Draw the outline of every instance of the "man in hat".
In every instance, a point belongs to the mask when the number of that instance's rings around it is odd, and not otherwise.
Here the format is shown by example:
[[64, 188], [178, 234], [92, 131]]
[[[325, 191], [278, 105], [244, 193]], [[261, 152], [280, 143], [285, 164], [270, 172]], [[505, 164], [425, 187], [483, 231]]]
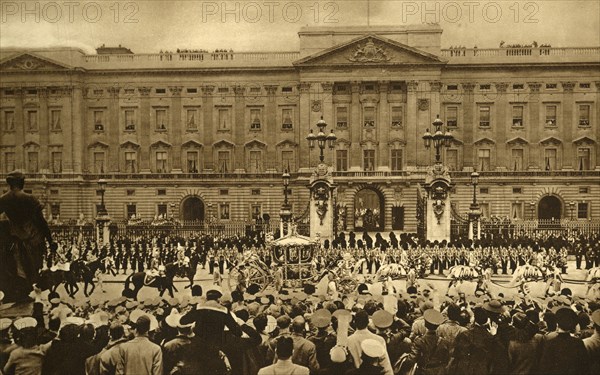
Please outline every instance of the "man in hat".
[[361, 357], [362, 362], [360, 367], [346, 372], [346, 375], [375, 375], [384, 374], [385, 370], [378, 364], [381, 357], [385, 355], [386, 348], [377, 341], [372, 339], [368, 339], [361, 342], [362, 358]]
[[317, 332], [308, 338], [315, 346], [317, 359], [320, 369], [328, 369], [331, 365], [330, 351], [336, 344], [336, 339], [335, 335], [330, 333], [328, 330], [331, 324], [332, 316], [331, 312], [326, 309], [320, 309], [314, 312], [310, 318], [311, 325], [317, 328]]
[[577, 314], [570, 307], [562, 306], [555, 309], [555, 315], [558, 327], [556, 336], [544, 342], [540, 363], [539, 372], [545, 374], [567, 375], [568, 374], [587, 374], [589, 370], [590, 360], [584, 344], [582, 340], [571, 335], [575, 330], [577, 323]]
[[110, 325], [109, 332], [110, 340], [108, 344], [98, 356], [100, 357], [99, 370], [99, 375], [114, 375], [116, 371], [116, 365], [119, 358], [119, 346], [127, 341], [124, 328], [119, 322], [114, 322]]
[[417, 338], [414, 342], [409, 359], [411, 363], [417, 362], [417, 368], [416, 375], [436, 374], [441, 372], [446, 366], [450, 358], [450, 352], [449, 343], [444, 339], [436, 334], [436, 330], [445, 320], [442, 313], [432, 308], [425, 311], [423, 315], [427, 331], [425, 335]]
[[[54, 242], [47, 223], [43, 215], [43, 206], [36, 198], [24, 192], [25, 176], [20, 172], [15, 171], [10, 173], [6, 179], [10, 190], [0, 197], [0, 214], [5, 213], [9, 220], [9, 225], [1, 224], [0, 230], [4, 231], [0, 256], [0, 289], [6, 293], [5, 301], [22, 301], [28, 299], [28, 295], [32, 290], [32, 286], [37, 282], [39, 273], [43, 264], [44, 255], [46, 251], [46, 240], [50, 245], [51, 251], [56, 251], [57, 246]], [[12, 238], [14, 242], [10, 244], [8, 238]]]
[[169, 316], [168, 319], [172, 316], [174, 321], [175, 328], [177, 328], [178, 334], [175, 338], [165, 343], [163, 347], [164, 359], [164, 367], [165, 373], [169, 374], [178, 361], [182, 359], [183, 353], [186, 347], [190, 345], [191, 341], [194, 336], [192, 328], [194, 323], [185, 325], [181, 324], [181, 314], [176, 313]]

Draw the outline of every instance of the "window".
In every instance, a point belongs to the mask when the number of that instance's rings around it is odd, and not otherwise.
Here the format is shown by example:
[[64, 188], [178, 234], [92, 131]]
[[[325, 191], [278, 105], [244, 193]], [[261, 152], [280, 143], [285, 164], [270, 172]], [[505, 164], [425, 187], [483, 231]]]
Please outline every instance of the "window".
[[479, 170], [482, 171], [489, 171], [490, 169], [491, 155], [491, 150], [489, 149], [478, 149], [478, 162]]
[[166, 189], [158, 189], [157, 191], [157, 195], [160, 196], [166, 196], [167, 192], [166, 193]]
[[487, 91], [491, 90], [491, 84], [481, 84], [479, 87], [481, 91]]
[[546, 89], [557, 89], [557, 84], [555, 83], [547, 83], [546, 85]]
[[288, 172], [292, 172], [296, 170], [295, 166], [294, 153], [294, 152], [290, 150], [286, 150], [281, 152], [282, 166], [281, 171], [288, 169]]
[[336, 92], [343, 93], [345, 93], [347, 90], [347, 86], [343, 84], [339, 84], [335, 86]]
[[557, 114], [557, 106], [555, 105], [546, 105], [546, 112], [545, 125], [549, 127], [552, 127], [557, 126], [556, 116]]
[[402, 107], [398, 106], [393, 106], [391, 109], [391, 126], [394, 127], [402, 127], [403, 125], [403, 114]]
[[513, 90], [523, 90], [524, 88], [524, 84], [513, 84]]
[[102, 96], [104, 91], [103, 89], [94, 89], [93, 91], [93, 95], [98, 96]]
[[218, 151], [218, 169], [220, 173], [227, 173], [229, 172], [231, 168], [230, 163], [230, 152], [228, 151]]
[[581, 83], [580, 82], [579, 87], [585, 89], [589, 89], [591, 87], [590, 83]]
[[363, 169], [366, 171], [374, 171], [375, 167], [375, 150], [363, 150]]
[[590, 105], [588, 104], [581, 104], [583, 105], [579, 105], [579, 126], [589, 126], [590, 124]]
[[167, 118], [166, 120], [167, 114], [167, 113], [166, 109], [157, 109], [155, 110], [156, 124], [156, 129], [159, 130], [166, 130]]
[[260, 189], [252, 189], [251, 191], [251, 195], [256, 196], [260, 195]]
[[15, 127], [14, 120], [14, 111], [5, 111], [4, 114], [4, 129], [7, 131], [13, 131], [15, 130], [14, 125]]
[[35, 89], [28, 89], [27, 91], [26, 89], [26, 94], [29, 95], [37, 95], [37, 90]]
[[375, 89], [374, 85], [372, 84], [368, 84], [364, 85], [364, 90], [367, 91], [374, 91]]
[[229, 220], [230, 218], [230, 207], [229, 203], [220, 203], [219, 206], [219, 219], [222, 220]]
[[191, 94], [193, 93], [197, 93], [197, 88], [188, 88], [186, 89], [187, 93]]
[[458, 90], [458, 85], [447, 85], [447, 90], [450, 91], [454, 91]]
[[4, 155], [4, 161], [5, 159], [4, 166], [4, 170], [7, 174], [15, 170], [15, 153], [13, 152], [5, 152]]
[[252, 130], [260, 130], [261, 128], [261, 110], [259, 109], [251, 109], [250, 112], [251, 123], [250, 128]]
[[375, 125], [375, 108], [373, 107], [364, 107], [363, 110], [363, 116], [364, 126], [367, 127], [374, 127]]
[[98, 174], [100, 174], [104, 173], [105, 167], [105, 153], [103, 152], [94, 152], [93, 157], [94, 155], [94, 172]]
[[129, 196], [134, 196], [135, 194], [135, 190], [133, 189], [127, 189], [126, 191], [126, 195]]
[[512, 108], [513, 112], [512, 121], [512, 126], [515, 127], [520, 127], [524, 126], [523, 113], [523, 109], [524, 109], [522, 105], [516, 105]]
[[51, 155], [51, 163], [52, 173], [61, 173], [62, 171], [62, 152], [52, 152]]
[[156, 94], [166, 94], [166, 89], [164, 88], [159, 88], [155, 89]]
[[190, 173], [198, 173], [199, 171], [199, 153], [196, 151], [188, 151], [186, 155], [187, 155], [187, 172]]
[[94, 130], [97, 131], [104, 131], [103, 116], [103, 111], [93, 111]]
[[403, 230], [404, 228], [404, 215], [405, 217], [404, 207], [398, 206], [394, 206], [396, 207], [392, 207], [392, 230]]
[[524, 150], [522, 149], [512, 149], [511, 151], [512, 161], [511, 166], [514, 171], [519, 171], [523, 170], [523, 160]]
[[544, 151], [544, 155], [545, 161], [544, 159], [545, 170], [548, 171], [556, 170], [557, 166], [557, 150], [555, 149], [545, 149]]
[[481, 187], [479, 190], [480, 194], [489, 194], [489, 188], [487, 187]]
[[50, 191], [50, 195], [59, 195], [59, 190], [55, 189], [51, 189]]
[[293, 128], [292, 115], [293, 117], [292, 109], [288, 108], [284, 108], [283, 110], [282, 108], [282, 130], [290, 130]]
[[523, 218], [523, 203], [521, 202], [513, 202], [511, 205], [511, 219], [516, 220], [524, 219]]
[[167, 205], [165, 204], [157, 204], [157, 214], [161, 217], [166, 218], [167, 216]]
[[129, 109], [124, 111], [125, 123], [125, 130], [130, 131], [136, 130], [135, 129], [135, 112], [133, 109]]
[[446, 125], [449, 127], [457, 127], [458, 121], [457, 122], [458, 116], [458, 107], [454, 106], [450, 106], [446, 107]]
[[260, 204], [251, 204], [250, 208], [251, 210], [251, 216], [253, 220], [261, 220], [262, 218], [262, 208]]
[[287, 87], [282, 87], [281, 91], [283, 92], [281, 93], [289, 93], [293, 92], [293, 88], [290, 86], [285, 86]]
[[52, 203], [50, 207], [51, 209], [51, 214], [53, 218], [58, 218], [60, 215], [60, 203]]
[[390, 162], [391, 170], [394, 171], [400, 171], [403, 169], [402, 150], [400, 149], [392, 149], [391, 152], [391, 158]]
[[197, 109], [187, 109], [186, 112], [186, 125], [188, 130], [192, 130], [197, 129], [197, 119], [198, 113]]
[[134, 95], [135, 93], [135, 89], [131, 88], [125, 88], [124, 90], [124, 94], [127, 95]]
[[591, 157], [590, 159], [591, 152], [590, 148], [584, 147], [586, 148], [582, 147], [578, 149], [578, 169], [581, 170], [590, 170], [591, 168]]
[[488, 105], [484, 105], [479, 107], [479, 126], [481, 127], [488, 128], [490, 125], [490, 106]]
[[157, 151], [156, 154], [156, 167], [157, 173], [163, 173], [167, 172], [167, 152], [165, 151]]
[[39, 155], [37, 151], [31, 151], [27, 153], [28, 160], [27, 158], [28, 166], [28, 171], [32, 173], [37, 173], [39, 168], [38, 164], [39, 160]]
[[348, 169], [348, 150], [336, 150], [336, 171], [347, 171]]
[[217, 90], [218, 93], [227, 93], [229, 92], [229, 88], [227, 87], [219, 87]]
[[52, 131], [60, 131], [61, 129], [61, 110], [57, 109], [50, 111], [50, 122], [51, 120], [50, 126]]
[[249, 162], [248, 171], [251, 173], [261, 173], [262, 171], [262, 152], [258, 150], [251, 150], [249, 153]]
[[130, 219], [137, 216], [137, 208], [136, 204], [127, 204], [126, 206], [127, 218]]
[[577, 208], [577, 218], [580, 219], [588, 219], [589, 217], [589, 203], [585, 202], [579, 202]]
[[38, 114], [37, 110], [31, 110], [27, 111], [27, 119], [28, 131], [37, 131], [38, 129]]
[[219, 191], [219, 195], [228, 195], [228, 191], [229, 193], [228, 189], [220, 189]]
[[347, 128], [348, 124], [348, 107], [336, 107], [336, 126], [339, 128]]
[[520, 187], [513, 187], [512, 189], [512, 193], [515, 194], [522, 194], [522, 188]]
[[458, 162], [458, 150], [454, 149], [450, 149], [446, 150], [446, 159], [445, 161], [450, 171], [455, 171], [459, 169]]
[[125, 152], [125, 171], [128, 173], [136, 173], [137, 169], [137, 156], [135, 151], [129, 151]]
[[260, 93], [261, 91], [261, 87], [250, 87], [250, 93]]
[[6, 89], [8, 90], [4, 90], [4, 94], [7, 96], [11, 96], [14, 95], [14, 90]]
[[589, 188], [587, 187], [580, 187], [579, 189], [579, 193], [582, 194], [588, 194], [589, 192]]
[[229, 108], [220, 108], [218, 111], [218, 123], [219, 129], [217, 130], [229, 130], [231, 121], [230, 118], [230, 113]]

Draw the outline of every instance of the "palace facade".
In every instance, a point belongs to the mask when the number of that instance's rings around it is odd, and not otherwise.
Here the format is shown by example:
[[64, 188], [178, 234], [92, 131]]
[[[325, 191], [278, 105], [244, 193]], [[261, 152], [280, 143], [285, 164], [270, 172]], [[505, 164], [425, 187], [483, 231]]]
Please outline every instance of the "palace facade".
[[131, 53], [87, 54], [76, 48], [28, 49], [4, 49], [0, 51], [0, 173], [21, 169], [28, 175], [27, 187], [47, 205], [47, 214], [64, 221], [80, 217], [94, 218], [100, 198], [98, 179], [107, 180], [106, 208], [113, 219], [120, 220], [134, 216], [147, 220], [159, 215], [189, 220], [241, 221], [263, 216], [278, 217], [283, 200], [281, 174], [288, 168], [292, 175], [289, 200], [297, 218], [306, 212], [309, 198], [308, 185], [312, 170], [319, 160], [319, 148], [310, 149], [306, 137], [322, 117], [338, 138], [333, 149], [325, 149], [325, 161], [332, 167], [341, 229], [416, 232], [420, 185], [434, 159], [433, 151], [425, 148], [422, 136], [438, 115], [455, 137], [450, 147], [444, 149], [443, 162], [451, 171], [454, 185], [452, 199], [457, 214], [466, 215], [473, 193], [469, 177], [474, 168], [481, 174], [476, 196], [485, 216], [499, 216], [514, 219], [600, 219], [600, 166], [598, 158], [600, 135], [600, 47], [457, 49], [441, 49], [441, 27], [433, 25], [396, 27], [303, 28], [299, 33], [300, 50], [279, 52], [198, 52], [145, 54]]

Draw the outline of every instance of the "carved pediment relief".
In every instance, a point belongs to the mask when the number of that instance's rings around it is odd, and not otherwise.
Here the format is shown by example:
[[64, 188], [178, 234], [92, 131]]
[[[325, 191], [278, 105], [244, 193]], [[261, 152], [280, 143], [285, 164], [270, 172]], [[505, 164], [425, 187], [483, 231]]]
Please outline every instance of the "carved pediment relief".
[[132, 149], [136, 149], [140, 147], [140, 145], [134, 142], [130, 141], [126, 141], [122, 143], [121, 143], [120, 147], [125, 149], [126, 148]]
[[267, 145], [263, 142], [260, 141], [256, 139], [255, 139], [248, 142], [244, 145], [247, 148], [265, 148]]
[[284, 148], [286, 147], [293, 148], [298, 146], [298, 143], [297, 143], [292, 140], [286, 139], [276, 144], [277, 147]]
[[587, 144], [592, 145], [596, 143], [594, 140], [586, 136], [582, 136], [582, 137], [576, 139], [572, 142], [576, 145], [580, 145]]
[[525, 145], [530, 143], [526, 140], [520, 137], [516, 137], [506, 142], [507, 144], [512, 145]]
[[106, 149], [109, 148], [109, 145], [105, 143], [100, 141], [95, 141], [97, 142], [94, 142], [89, 145], [88, 144], [88, 148], [102, 148]]
[[387, 64], [393, 65], [414, 64], [444, 64], [445, 62], [438, 57], [429, 53], [416, 49], [384, 37], [373, 35], [366, 35], [327, 49], [297, 61], [293, 64], [297, 66], [328, 65]]
[[224, 139], [219, 141], [218, 141], [213, 144], [213, 147], [218, 148], [234, 148], [235, 146], [235, 144], [231, 142]]
[[489, 138], [482, 138], [473, 143], [476, 145], [483, 144], [491, 144], [489, 145], [495, 144], [495, 142]]
[[562, 144], [562, 141], [560, 139], [553, 137], [548, 137], [540, 141], [540, 144], [547, 145], [558, 145]]
[[189, 140], [185, 142], [182, 145], [183, 148], [202, 148], [203, 146], [203, 144], [197, 141], [193, 140]]
[[4, 71], [37, 71], [60, 70], [69, 70], [71, 67], [60, 63], [28, 52], [11, 57], [0, 62], [0, 69]]
[[170, 148], [171, 146], [172, 145], [168, 143], [160, 140], [156, 142], [155, 142], [149, 146], [152, 148]]

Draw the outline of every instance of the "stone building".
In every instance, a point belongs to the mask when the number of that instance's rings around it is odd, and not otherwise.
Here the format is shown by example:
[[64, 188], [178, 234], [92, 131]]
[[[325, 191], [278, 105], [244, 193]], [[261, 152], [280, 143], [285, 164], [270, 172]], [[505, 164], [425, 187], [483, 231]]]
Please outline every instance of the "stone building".
[[265, 214], [277, 218], [283, 199], [281, 173], [288, 168], [292, 174], [290, 202], [297, 217], [307, 211], [309, 177], [318, 160], [318, 149], [310, 149], [305, 138], [322, 116], [338, 138], [333, 150], [325, 150], [325, 161], [332, 166], [337, 191], [336, 202], [344, 230], [415, 231], [417, 226], [417, 200], [427, 167], [433, 163], [433, 153], [424, 147], [422, 137], [438, 114], [455, 139], [442, 158], [453, 174], [455, 212], [465, 214], [471, 201], [470, 173], [474, 168], [481, 173], [478, 196], [484, 215], [526, 219], [572, 218], [587, 220], [600, 219], [600, 167], [598, 160], [600, 105], [600, 47], [548, 47], [441, 49], [441, 27], [433, 25], [420, 26], [311, 28], [300, 29], [300, 51], [264, 52], [108, 53], [89, 55], [76, 48], [4, 49], [0, 50], [0, 173], [22, 168], [28, 174], [28, 187], [48, 205], [48, 213], [63, 220], [94, 216], [99, 199], [97, 180], [107, 179], [106, 209], [116, 220], [136, 216], [148, 219], [161, 214], [187, 220], [214, 218], [225, 221], [249, 220]]

